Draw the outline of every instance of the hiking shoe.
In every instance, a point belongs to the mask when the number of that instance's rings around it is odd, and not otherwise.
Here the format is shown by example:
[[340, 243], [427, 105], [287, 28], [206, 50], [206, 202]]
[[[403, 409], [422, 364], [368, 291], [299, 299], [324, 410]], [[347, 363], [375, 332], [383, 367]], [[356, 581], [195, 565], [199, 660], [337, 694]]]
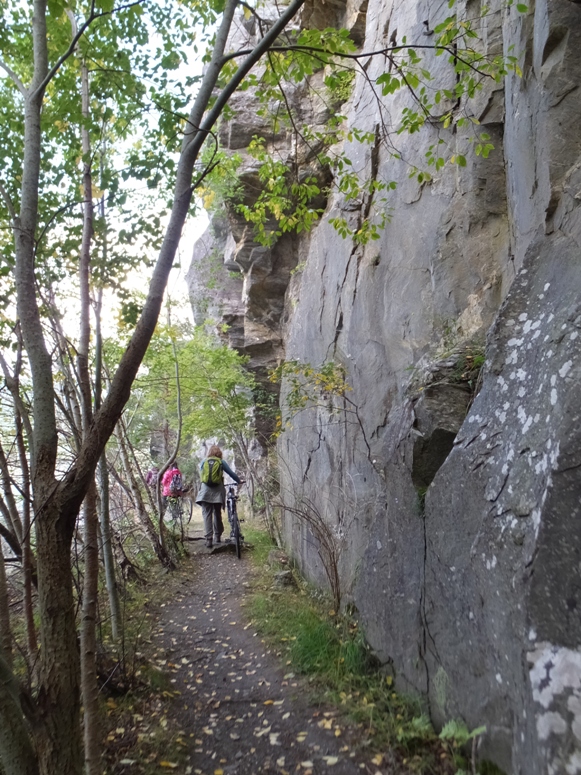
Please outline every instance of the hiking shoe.
[[211, 549], [213, 546], [213, 542], [210, 540], [206, 540], [205, 544], [206, 548]]
[[218, 544], [221, 543], [221, 536], [214, 536], [214, 543]]

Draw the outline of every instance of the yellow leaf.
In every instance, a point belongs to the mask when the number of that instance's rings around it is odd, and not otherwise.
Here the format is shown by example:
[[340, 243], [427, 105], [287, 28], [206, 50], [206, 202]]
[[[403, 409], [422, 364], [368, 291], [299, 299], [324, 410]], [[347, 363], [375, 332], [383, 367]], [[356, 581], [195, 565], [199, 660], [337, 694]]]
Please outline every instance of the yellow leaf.
[[179, 766], [177, 765], [179, 764], [171, 762], [167, 761], [162, 761], [159, 763], [161, 767], [171, 769], [175, 769]]
[[341, 736], [342, 732], [341, 731], [339, 728], [336, 728], [335, 731], [335, 736], [337, 737]]
[[267, 700], [262, 704], [267, 705], [271, 705], [275, 702], [274, 701], [270, 699], [271, 700]]
[[219, 769], [214, 770], [214, 775], [223, 775], [223, 769], [219, 768]]
[[250, 9], [251, 8], [245, 7], [243, 9], [244, 18], [248, 20], [251, 17], [252, 13]]
[[323, 756], [323, 758], [325, 762], [328, 766], [332, 766], [338, 763], [339, 759], [338, 757], [334, 756]]
[[377, 754], [377, 755], [373, 757], [371, 761], [376, 765], [379, 766], [382, 764], [383, 760], [383, 755], [381, 754]]
[[393, 682], [393, 677], [390, 675], [389, 674], [386, 678], [386, 682], [388, 686], [391, 686]]

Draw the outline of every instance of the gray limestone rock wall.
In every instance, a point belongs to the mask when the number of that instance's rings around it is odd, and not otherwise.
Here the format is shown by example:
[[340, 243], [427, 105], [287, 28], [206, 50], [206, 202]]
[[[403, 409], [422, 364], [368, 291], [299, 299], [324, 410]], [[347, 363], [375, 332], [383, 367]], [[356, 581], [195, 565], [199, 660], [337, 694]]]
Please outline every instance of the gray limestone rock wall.
[[[496, 0], [479, 28], [486, 54], [512, 51], [519, 56], [523, 76], [508, 75], [503, 87], [491, 81], [466, 107], [492, 137], [496, 149], [487, 160], [470, 153], [470, 129], [444, 134], [453, 151], [466, 154], [468, 165], [447, 167], [427, 183], [409, 177], [409, 170], [443, 134], [436, 125], [410, 136], [391, 136], [401, 156], [393, 159], [382, 130], [395, 127], [409, 97], [401, 92], [378, 103], [362, 77], [356, 80], [351, 100], [342, 108], [352, 125], [377, 135], [375, 145], [345, 144], [360, 174], [399, 184], [384, 201], [346, 201], [332, 193], [324, 217], [308, 239], [286, 238], [267, 250], [255, 244], [247, 226], [230, 214], [225, 254], [242, 268], [244, 287], [238, 346], [255, 350], [261, 369], [283, 357], [318, 366], [332, 359], [344, 369], [351, 391], [297, 414], [279, 442], [282, 496], [293, 509], [315, 507], [337, 547], [343, 602], [357, 610], [368, 640], [380, 659], [393, 670], [399, 687], [422, 695], [436, 724], [460, 717], [470, 728], [487, 725], [478, 753], [513, 775], [574, 775], [581, 772], [581, 107], [581, 4], [566, 0], [540, 0], [524, 15]], [[406, 40], [429, 45], [434, 27], [448, 12], [448, 4], [417, 0], [335, 0], [324, 4], [307, 2], [303, 20], [314, 26], [350, 25], [363, 50], [376, 50]], [[327, 583], [317, 540], [307, 521], [288, 512], [283, 524], [286, 542], [305, 573], [323, 585]], [[342, 216], [355, 228], [366, 213], [386, 209], [391, 216], [379, 240], [363, 246], [341, 238], [328, 220]], [[224, 127], [224, 141], [239, 149], [253, 132], [250, 109], [243, 128]], [[454, 78], [445, 59], [426, 57], [434, 77], [442, 84]], [[476, 19], [482, 4], [471, 0], [459, 4], [459, 12]], [[384, 60], [371, 58], [365, 73], [373, 80], [386, 68]], [[326, 120], [322, 105], [302, 105], [317, 122]], [[485, 355], [483, 372], [470, 368]]]

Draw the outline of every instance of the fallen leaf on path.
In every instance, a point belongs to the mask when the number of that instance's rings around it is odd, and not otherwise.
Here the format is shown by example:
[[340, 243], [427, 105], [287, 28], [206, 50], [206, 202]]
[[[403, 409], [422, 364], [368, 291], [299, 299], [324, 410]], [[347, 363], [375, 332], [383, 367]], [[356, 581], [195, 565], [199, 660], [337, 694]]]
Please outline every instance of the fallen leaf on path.
[[274, 703], [274, 701], [270, 699], [263, 702], [264, 705], [273, 705]]
[[378, 766], [382, 765], [383, 760], [383, 756], [382, 754], [378, 754], [371, 759], [372, 763]]
[[307, 760], [300, 763], [302, 768], [309, 769], [314, 767], [313, 762]]
[[233, 740], [238, 740], [240, 739], [240, 735], [236, 733], [230, 733], [230, 738]]
[[338, 763], [339, 759], [338, 757], [334, 756], [323, 756], [323, 759], [328, 766], [332, 766]]
[[337, 728], [335, 728], [335, 736], [337, 737], [341, 736], [342, 732], [341, 729]]
[[159, 763], [161, 767], [171, 769], [175, 769], [179, 766], [177, 765], [179, 764], [171, 762], [167, 761], [162, 761]]

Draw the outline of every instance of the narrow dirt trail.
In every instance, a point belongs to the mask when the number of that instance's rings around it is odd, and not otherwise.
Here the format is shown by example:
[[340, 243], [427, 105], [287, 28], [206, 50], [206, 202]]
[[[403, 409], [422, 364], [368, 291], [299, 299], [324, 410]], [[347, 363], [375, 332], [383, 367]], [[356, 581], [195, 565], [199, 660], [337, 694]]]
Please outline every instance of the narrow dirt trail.
[[245, 616], [242, 603], [252, 584], [252, 569], [248, 551], [239, 560], [231, 551], [208, 552], [199, 540], [191, 543], [191, 558], [185, 562], [180, 573], [181, 580], [170, 600], [161, 607], [154, 642], [172, 674], [172, 687], [181, 693], [171, 701], [167, 719], [182, 733], [188, 762], [182, 772], [206, 775], [301, 772], [305, 775], [321, 773], [389, 775], [390, 770], [374, 765], [357, 728], [346, 724], [335, 711], [311, 704], [306, 682], [294, 676], [265, 646]]

